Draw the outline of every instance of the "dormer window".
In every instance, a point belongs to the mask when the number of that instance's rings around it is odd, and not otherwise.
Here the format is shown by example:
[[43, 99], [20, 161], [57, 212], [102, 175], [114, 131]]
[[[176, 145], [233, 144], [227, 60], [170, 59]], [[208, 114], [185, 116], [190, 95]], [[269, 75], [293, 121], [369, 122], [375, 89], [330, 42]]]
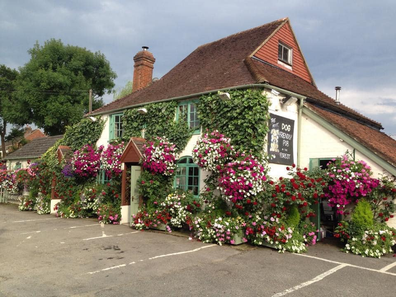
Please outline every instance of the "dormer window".
[[283, 62], [289, 65], [292, 65], [292, 49], [284, 44], [283, 43], [279, 43], [278, 46], [278, 57], [279, 61]]

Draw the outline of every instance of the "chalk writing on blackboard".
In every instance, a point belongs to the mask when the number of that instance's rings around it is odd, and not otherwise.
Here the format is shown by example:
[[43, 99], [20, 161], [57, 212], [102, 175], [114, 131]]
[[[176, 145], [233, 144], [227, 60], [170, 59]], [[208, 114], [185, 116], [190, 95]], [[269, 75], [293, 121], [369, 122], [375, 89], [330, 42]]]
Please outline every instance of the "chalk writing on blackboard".
[[294, 164], [293, 153], [293, 146], [294, 124], [294, 120], [286, 118], [272, 114], [270, 114], [270, 127], [268, 139], [268, 147], [269, 163], [275, 163], [289, 165]]

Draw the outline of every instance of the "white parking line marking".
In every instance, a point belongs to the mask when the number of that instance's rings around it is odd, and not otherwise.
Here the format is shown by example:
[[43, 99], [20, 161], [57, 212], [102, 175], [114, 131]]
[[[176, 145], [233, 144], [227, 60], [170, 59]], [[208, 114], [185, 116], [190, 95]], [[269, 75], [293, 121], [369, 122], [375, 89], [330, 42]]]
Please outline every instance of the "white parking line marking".
[[390, 264], [386, 266], [379, 270], [382, 272], [385, 272], [394, 267], [396, 267], [396, 260], [395, 262]]
[[19, 233], [22, 235], [31, 234], [32, 233], [37, 234], [41, 232], [42, 231], [33, 231], [29, 232]]
[[276, 294], [271, 297], [278, 297], [286, 295], [293, 292], [310, 285], [320, 281], [324, 279], [326, 277], [347, 266], [349, 266], [345, 264], [341, 264], [341, 265], [335, 267], [317, 276], [311, 280], [308, 281], [300, 284], [284, 291]]
[[[206, 248], [217, 246], [217, 244], [213, 244], [211, 245], [205, 246], [191, 250], [187, 251], [173, 253], [161, 255], [149, 258], [148, 259], [148, 260], [152, 260], [165, 257], [174, 256], [190, 253], [196, 252]], [[99, 270], [86, 273], [92, 275], [100, 272], [104, 272], [109, 270], [116, 269], [120, 268], [125, 267], [128, 265], [131, 265], [136, 264], [135, 260], [134, 262], [130, 262], [129, 264], [123, 264], [106, 268]], [[139, 262], [144, 262], [144, 260], [139, 260]]]
[[28, 220], [12, 221], [12, 223], [17, 223], [32, 222], [36, 221], [51, 220], [55, 220], [58, 218], [48, 218], [46, 219], [40, 219]]
[[97, 223], [95, 224], [86, 225], [80, 226], [73, 226], [65, 228], [63, 229], [72, 229], [81, 228], [94, 226], [98, 226], [99, 224]]
[[293, 254], [293, 255], [305, 257], [322, 261], [337, 264], [345, 264], [346, 266], [356, 268], [373, 272], [375, 272], [389, 275], [396, 276], [396, 273], [387, 272], [386, 270], [390, 269], [392, 264], [389, 265], [381, 269], [381, 270], [364, 267], [346, 263], [342, 262], [335, 261], [322, 258], [308, 255], [302, 254]]
[[192, 250], [180, 252], [168, 254], [161, 255], [150, 258], [148, 259], [151, 260], [152, 260], [165, 257], [174, 256], [183, 254], [192, 253], [200, 250], [203, 249], [212, 247], [217, 246], [217, 244], [213, 244], [211, 245], [205, 246]]
[[92, 272], [88, 272], [88, 274], [95, 274], [100, 272], [104, 272], [109, 270], [121, 268], [126, 266], [126, 264], [123, 264], [119, 265], [110, 267], [100, 270], [99, 270]]
[[120, 234], [114, 235], [108, 235], [104, 234], [103, 230], [102, 232], [102, 236], [94, 237], [90, 238], [86, 238], [82, 240], [86, 241], [98, 239], [109, 238], [117, 236], [118, 237], [125, 235], [133, 234], [141, 232], [139, 231], [135, 231], [127, 233]]

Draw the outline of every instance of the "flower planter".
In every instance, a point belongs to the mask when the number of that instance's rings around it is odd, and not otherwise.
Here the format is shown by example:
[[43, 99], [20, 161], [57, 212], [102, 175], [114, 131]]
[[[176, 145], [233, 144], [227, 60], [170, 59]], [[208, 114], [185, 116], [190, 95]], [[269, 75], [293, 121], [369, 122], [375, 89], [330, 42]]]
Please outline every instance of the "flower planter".
[[243, 235], [244, 235], [242, 230], [239, 231], [239, 232], [233, 235], [231, 243], [233, 245], [239, 245], [245, 243], [243, 240]]
[[157, 225], [156, 227], [152, 226], [150, 228], [155, 230], [166, 231], [166, 225], [164, 224], [157, 224]]

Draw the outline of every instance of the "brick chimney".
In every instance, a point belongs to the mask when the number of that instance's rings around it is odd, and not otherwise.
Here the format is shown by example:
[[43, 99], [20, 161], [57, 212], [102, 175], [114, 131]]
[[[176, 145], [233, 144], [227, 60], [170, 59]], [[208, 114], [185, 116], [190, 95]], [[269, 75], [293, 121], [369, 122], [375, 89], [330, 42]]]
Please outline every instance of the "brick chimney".
[[141, 51], [137, 53], [134, 57], [134, 64], [133, 87], [132, 85], [133, 91], [137, 91], [144, 88], [148, 86], [152, 81], [153, 66], [155, 62], [155, 59], [152, 53], [147, 50], [150, 49], [146, 46], [143, 46]]

